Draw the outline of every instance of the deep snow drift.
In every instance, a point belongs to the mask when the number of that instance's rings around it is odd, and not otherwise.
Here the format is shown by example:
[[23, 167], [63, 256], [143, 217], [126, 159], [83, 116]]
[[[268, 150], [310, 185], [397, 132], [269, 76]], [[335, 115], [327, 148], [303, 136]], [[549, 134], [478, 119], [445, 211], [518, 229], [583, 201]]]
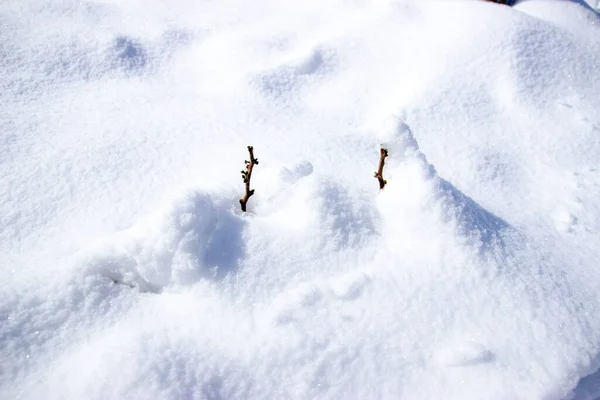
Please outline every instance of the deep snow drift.
[[[7, 1], [0, 4], [0, 269], [0, 397], [4, 399], [385, 398], [585, 399], [600, 395], [598, 372], [577, 383], [600, 368], [600, 111], [600, 17], [583, 3], [557, 0], [524, 0], [512, 8], [479, 1], [272, 1], [105, 1], [70, 2]], [[260, 162], [253, 175], [248, 214], [238, 210], [243, 187], [239, 174], [251, 143]], [[382, 144], [390, 150], [384, 173], [389, 184], [380, 192], [374, 175]]]

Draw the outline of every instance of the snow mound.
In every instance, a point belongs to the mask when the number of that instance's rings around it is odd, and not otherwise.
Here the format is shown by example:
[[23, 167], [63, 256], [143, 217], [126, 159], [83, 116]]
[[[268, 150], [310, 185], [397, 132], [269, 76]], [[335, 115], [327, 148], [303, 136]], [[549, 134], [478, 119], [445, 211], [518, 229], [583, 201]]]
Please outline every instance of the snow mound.
[[[46, 4], [16, 1], [0, 9], [0, 182], [0, 271], [0, 397], [29, 399], [218, 398], [425, 398], [561, 399], [596, 397], [600, 351], [599, 250], [600, 214], [600, 114], [598, 14], [578, 1], [527, 0], [510, 7], [479, 1], [433, 2], [412, 0], [300, 2], [283, 5], [270, 1], [178, 2], [129, 0]], [[253, 173], [247, 214], [238, 208], [244, 188], [238, 174], [251, 144], [260, 163]], [[381, 191], [374, 176], [382, 146], [389, 152], [383, 173], [388, 185]]]
[[[483, 208], [472, 199], [462, 193], [449, 182], [439, 177], [433, 165], [428, 162], [424, 154], [420, 151], [416, 140], [407, 124], [395, 115], [385, 120], [377, 134], [382, 146], [388, 150], [390, 155], [387, 159], [386, 175], [390, 177], [390, 184], [379, 198], [380, 211], [384, 220], [390, 220], [392, 227], [394, 221], [400, 221], [404, 232], [418, 231], [429, 214], [440, 219], [435, 224], [454, 225], [455, 235], [465, 236], [473, 247], [483, 248], [500, 246], [504, 235], [511, 231], [507, 223]], [[412, 229], [407, 229], [407, 224], [412, 225]], [[420, 239], [427, 242], [425, 237]]]
[[143, 291], [159, 292], [163, 287], [170, 285], [187, 285], [195, 283], [201, 278], [218, 279], [237, 268], [244, 251], [244, 241], [242, 237], [245, 221], [233, 213], [231, 203], [224, 200], [216, 201], [208, 194], [193, 192], [176, 201], [166, 212], [152, 217], [119, 234], [108, 244], [98, 245], [96, 249], [85, 252], [80, 262], [84, 268], [107, 277], [116, 283], [139, 287]]

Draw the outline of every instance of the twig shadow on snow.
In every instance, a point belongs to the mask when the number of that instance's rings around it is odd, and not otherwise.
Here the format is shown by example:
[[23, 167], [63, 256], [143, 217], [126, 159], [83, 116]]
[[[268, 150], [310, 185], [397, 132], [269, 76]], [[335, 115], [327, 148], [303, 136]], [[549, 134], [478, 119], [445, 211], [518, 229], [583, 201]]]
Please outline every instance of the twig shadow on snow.
[[221, 210], [219, 220], [215, 229], [207, 245], [203, 260], [205, 265], [213, 266], [213, 273], [211, 277], [213, 279], [219, 280], [230, 274], [236, 273], [240, 266], [240, 260], [245, 257], [246, 249], [245, 242], [242, 235], [246, 222], [238, 216], [226, 210]]

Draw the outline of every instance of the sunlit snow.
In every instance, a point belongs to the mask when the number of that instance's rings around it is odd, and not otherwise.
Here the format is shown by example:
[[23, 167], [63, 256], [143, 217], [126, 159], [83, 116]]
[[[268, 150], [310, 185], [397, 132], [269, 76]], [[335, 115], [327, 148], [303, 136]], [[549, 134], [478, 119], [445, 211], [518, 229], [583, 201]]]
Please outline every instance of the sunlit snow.
[[[598, 1], [524, 0], [511, 7], [476, 0], [172, 1], [165, 0], [81, 1], [4, 0], [0, 6], [0, 399], [309, 399], [594, 399], [600, 397], [600, 102], [600, 18]], [[247, 214], [239, 209], [244, 186], [240, 175], [251, 144], [260, 163], [254, 168]], [[375, 177], [381, 146], [389, 150], [384, 170], [387, 186], [380, 191]]]

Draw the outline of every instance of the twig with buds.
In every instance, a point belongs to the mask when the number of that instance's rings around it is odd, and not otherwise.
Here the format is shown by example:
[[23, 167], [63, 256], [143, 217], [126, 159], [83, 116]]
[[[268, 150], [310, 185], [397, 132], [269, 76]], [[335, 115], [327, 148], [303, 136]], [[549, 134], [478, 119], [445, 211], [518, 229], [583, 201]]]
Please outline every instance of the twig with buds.
[[249, 156], [250, 154], [250, 160], [245, 160], [246, 169], [241, 171], [242, 177], [245, 184], [245, 196], [239, 200], [240, 202], [242, 211], [246, 213], [246, 206], [249, 199], [254, 193], [254, 189], [250, 189], [250, 182], [253, 169], [254, 166], [259, 164], [258, 159], [255, 158], [253, 152], [253, 147], [248, 145]]

